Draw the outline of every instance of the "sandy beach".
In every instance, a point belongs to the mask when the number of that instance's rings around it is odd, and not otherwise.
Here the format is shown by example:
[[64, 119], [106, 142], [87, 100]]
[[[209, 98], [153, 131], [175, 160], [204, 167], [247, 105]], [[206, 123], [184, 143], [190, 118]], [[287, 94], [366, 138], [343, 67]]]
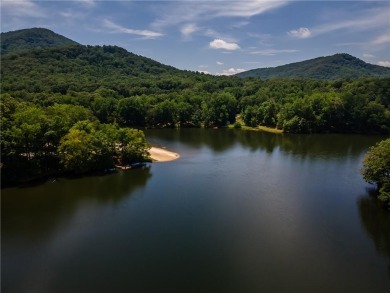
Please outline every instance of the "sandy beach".
[[180, 156], [178, 153], [172, 152], [162, 148], [152, 147], [149, 151], [149, 153], [153, 161], [160, 162], [165, 162], [174, 160], [179, 158]]

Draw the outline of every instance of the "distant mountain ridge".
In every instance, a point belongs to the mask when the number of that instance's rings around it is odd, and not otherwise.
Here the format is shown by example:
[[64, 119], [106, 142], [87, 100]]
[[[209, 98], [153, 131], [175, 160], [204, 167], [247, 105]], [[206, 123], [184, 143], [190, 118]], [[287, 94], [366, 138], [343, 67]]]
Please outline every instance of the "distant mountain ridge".
[[[116, 75], [131, 75], [136, 76], [152, 74], [172, 73], [177, 74], [186, 74], [190, 72], [180, 70], [168, 65], [165, 65], [151, 59], [131, 53], [121, 48], [113, 46], [83, 46], [72, 40], [45, 28], [31, 28], [1, 33], [1, 56], [6, 57], [10, 55], [21, 55], [17, 64], [21, 65], [24, 61], [28, 68], [31, 64], [26, 63], [34, 61], [39, 63], [44, 61], [59, 66], [58, 59], [64, 60], [71, 56], [79, 61], [72, 65], [68, 62], [61, 64], [62, 67], [54, 70], [70, 71], [76, 67], [82, 68], [86, 61], [95, 69], [90, 68], [94, 74], [101, 73], [101, 69], [97, 70], [96, 66], [105, 68], [104, 72]], [[326, 80], [347, 79], [355, 79], [369, 77], [390, 77], [390, 68], [370, 64], [348, 54], [343, 53], [289, 64], [271, 68], [259, 68], [240, 73], [234, 76], [241, 77], [257, 77], [262, 79], [281, 78], [304, 78]], [[51, 51], [52, 52], [39, 52], [37, 51]]]
[[0, 40], [1, 38], [1, 55], [12, 53], [16, 53], [33, 49], [41, 49], [57, 47], [73, 45], [79, 45], [79, 43], [67, 38], [52, 31], [44, 28], [33, 28], [29, 29], [24, 29], [20, 30], [1, 33]]
[[279, 78], [305, 78], [327, 80], [332, 80], [345, 78], [349, 78], [353, 79], [367, 77], [390, 77], [390, 68], [367, 63], [349, 54], [342, 53], [330, 56], [322, 57], [275, 67], [254, 69], [237, 74], [238, 77], [257, 77], [262, 79]]
[[[185, 72], [170, 66], [162, 64], [149, 58], [137, 55], [117, 46], [85, 46], [53, 32], [47, 29], [36, 28], [9, 32], [1, 34], [2, 63], [3, 81], [7, 81], [9, 77], [15, 75], [23, 78], [52, 80], [60, 76], [68, 81], [67, 83], [77, 85], [80, 81], [80, 77], [75, 76], [75, 72], [83, 72], [84, 77], [88, 76], [89, 82], [94, 79], [102, 81], [108, 79], [110, 83], [115, 76], [117, 81], [126, 77], [137, 77], [158, 76], [164, 74], [173, 74], [178, 75]], [[46, 85], [50, 84], [49, 80]]]

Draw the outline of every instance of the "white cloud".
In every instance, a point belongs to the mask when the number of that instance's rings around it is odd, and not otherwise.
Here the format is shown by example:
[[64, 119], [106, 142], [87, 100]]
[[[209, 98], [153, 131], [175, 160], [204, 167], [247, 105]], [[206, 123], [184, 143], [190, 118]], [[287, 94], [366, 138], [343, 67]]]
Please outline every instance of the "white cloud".
[[[323, 34], [329, 33], [340, 30], [360, 31], [364, 31], [374, 29], [379, 27], [388, 28], [389, 24], [389, 13], [388, 6], [384, 6], [383, 8], [364, 10], [362, 13], [351, 13], [352, 17], [349, 18], [345, 17], [341, 20], [332, 19], [332, 21], [310, 28], [302, 27], [298, 29], [289, 31], [287, 34], [292, 37], [301, 38], [305, 38], [317, 36]], [[383, 42], [389, 42], [389, 36], [384, 34], [383, 38], [379, 38], [376, 40], [377, 44], [383, 44]]]
[[221, 36], [219, 35], [221, 34], [216, 31], [212, 29], [206, 29], [204, 33], [205, 36], [214, 37], [214, 38], [218, 38], [218, 36]]
[[375, 56], [371, 54], [367, 53], [364, 53], [363, 56], [365, 58], [375, 58]]
[[264, 56], [274, 56], [278, 54], [285, 53], [292, 53], [299, 52], [299, 50], [293, 49], [264, 49], [266, 50], [262, 50], [250, 52], [252, 54], [256, 54]]
[[95, 4], [95, 0], [79, 0], [80, 2], [81, 3], [85, 5], [90, 7], [95, 6], [96, 2]]
[[67, 18], [74, 18], [74, 12], [72, 11], [62, 11], [64, 12], [60, 12], [59, 14], [64, 17]]
[[267, 11], [286, 5], [289, 1], [274, 1], [255, 0], [251, 1], [245, 1], [229, 2], [228, 5], [222, 1], [219, 2], [209, 3], [203, 8], [210, 11], [216, 16], [223, 16], [246, 17], [250, 17], [256, 15], [261, 14]]
[[217, 49], [222, 49], [232, 51], [240, 49], [239, 45], [236, 43], [231, 42], [231, 43], [225, 41], [221, 39], [214, 39], [213, 41], [209, 43], [210, 48]]
[[373, 45], [382, 45], [388, 43], [390, 43], [390, 34], [384, 34], [374, 39], [371, 43]]
[[219, 65], [223, 65], [225, 63], [219, 62], [221, 61], [216, 61], [216, 64]]
[[373, 9], [365, 11], [364, 10], [364, 14], [356, 14], [353, 18], [345, 20], [339, 21], [333, 21], [322, 25], [312, 29], [312, 33], [316, 35], [326, 33], [332, 32], [337, 30], [348, 29], [356, 31], [365, 30], [374, 28], [379, 27], [388, 27], [389, 23], [389, 16], [388, 7], [385, 9]]
[[67, 11], [59, 12], [59, 16], [60, 15], [65, 18], [65, 19], [69, 21], [82, 20], [86, 18], [87, 16], [86, 14], [80, 11], [66, 10]]
[[233, 28], [240, 28], [248, 25], [251, 23], [248, 21], [243, 21], [236, 23], [231, 26]]
[[223, 75], [232, 75], [240, 73], [246, 71], [246, 69], [238, 68], [230, 68], [226, 70], [222, 70], [224, 71], [220, 74]]
[[311, 36], [311, 32], [308, 28], [304, 27], [302, 27], [296, 30], [292, 30], [286, 33], [289, 35], [289, 36], [297, 38], [307, 38]]
[[20, 0], [16, 1], [12, 0], [1, 0], [0, 2], [0, 6], [2, 13], [2, 14], [7, 15], [19, 17], [33, 17], [37, 18], [46, 17], [46, 15], [40, 6], [39, 6], [31, 0]]
[[103, 27], [107, 29], [111, 30], [112, 33], [123, 33], [127, 34], [138, 35], [147, 38], [152, 39], [163, 36], [163, 34], [157, 32], [146, 30], [137, 30], [123, 27], [112, 22], [106, 19], [104, 20], [103, 21]]
[[182, 35], [186, 38], [188, 38], [195, 32], [199, 30], [199, 28], [194, 23], [190, 23], [183, 26], [180, 31]]
[[[215, 39], [223, 39], [229, 42], [235, 42], [235, 38], [234, 40], [230, 35], [223, 33], [217, 31], [209, 28], [203, 27], [198, 27], [197, 25], [191, 26], [184, 25], [181, 29], [180, 31], [182, 32], [183, 37], [187, 39], [191, 37], [191, 34], [196, 32], [198, 34], [196, 35], [206, 36]], [[185, 29], [184, 32], [188, 32], [188, 36], [187, 37], [184, 33], [183, 35], [183, 29]]]
[[208, 68], [208, 65], [202, 65], [202, 64], [197, 67], [199, 68]]
[[263, 13], [267, 11], [281, 7], [289, 3], [291, 1], [260, 0], [253, 0], [249, 1], [234, 1], [226, 3], [226, 1], [172, 1], [168, 7], [166, 6], [163, 11], [159, 11], [163, 16], [152, 24], [155, 27], [160, 27], [178, 24], [185, 22], [194, 22], [203, 19], [211, 19], [219, 17], [249, 17]]
[[380, 61], [376, 64], [378, 65], [386, 67], [390, 67], [390, 61]]

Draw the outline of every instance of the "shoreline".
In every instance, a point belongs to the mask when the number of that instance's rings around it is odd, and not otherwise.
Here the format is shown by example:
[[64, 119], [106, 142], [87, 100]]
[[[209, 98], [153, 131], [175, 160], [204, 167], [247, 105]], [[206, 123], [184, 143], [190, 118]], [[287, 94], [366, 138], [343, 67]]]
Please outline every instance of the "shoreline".
[[163, 148], [155, 147], [151, 147], [149, 150], [149, 152], [150, 156], [154, 163], [155, 162], [166, 162], [175, 160], [179, 158], [180, 156], [178, 153], [167, 150]]
[[247, 131], [255, 131], [271, 133], [278, 134], [283, 134], [284, 132], [283, 130], [275, 128], [273, 128], [265, 126], [260, 126], [252, 127], [244, 125], [243, 125], [239, 128], [234, 128], [234, 126], [233, 124], [228, 126], [229, 129], [235, 129]]

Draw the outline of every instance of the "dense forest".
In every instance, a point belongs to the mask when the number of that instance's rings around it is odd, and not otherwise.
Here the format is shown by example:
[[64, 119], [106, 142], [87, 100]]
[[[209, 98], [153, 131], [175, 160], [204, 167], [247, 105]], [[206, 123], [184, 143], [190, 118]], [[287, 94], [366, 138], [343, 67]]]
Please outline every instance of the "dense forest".
[[32, 29], [25, 29], [3, 33], [1, 33], [1, 55], [18, 52], [25, 51], [32, 49], [55, 47], [70, 45], [78, 45], [78, 43], [65, 37], [55, 33], [47, 29], [43, 28], [36, 28]]
[[176, 127], [202, 126], [209, 127], [222, 127], [235, 122], [236, 115], [240, 114], [245, 124], [252, 126], [263, 125], [282, 129], [286, 132], [300, 133], [323, 132], [367, 133], [389, 133], [390, 127], [389, 105], [390, 89], [390, 78], [380, 78], [323, 81], [310, 79], [273, 79], [264, 81], [253, 78], [242, 79], [237, 77], [214, 76], [180, 70], [128, 52], [122, 48], [111, 46], [96, 47], [88, 46], [71, 46], [59, 48], [33, 50], [18, 54], [9, 54], [3, 57], [1, 69], [2, 79], [1, 92], [20, 102], [29, 103], [36, 106], [45, 107], [61, 104], [78, 105], [90, 110], [103, 123], [116, 123], [121, 126]]
[[353, 56], [343, 53], [345, 54], [336, 54], [331, 56], [321, 57], [309, 60], [289, 64], [276, 67], [254, 69], [237, 74], [240, 77], [257, 77], [262, 79], [279, 78], [311, 78], [325, 80], [344, 79], [348, 78], [352, 79], [370, 77], [390, 77], [390, 68], [367, 63]]
[[20, 52], [15, 51], [1, 56], [1, 147], [3, 180], [11, 181], [58, 172], [82, 173], [109, 167], [117, 162], [128, 163], [147, 159], [147, 144], [141, 131], [130, 130], [129, 127], [223, 127], [235, 123], [237, 117], [248, 126], [255, 127], [260, 125], [281, 129], [285, 132], [296, 133], [324, 133], [328, 132], [390, 134], [390, 78], [378, 78], [324, 80], [306, 79], [270, 79], [265, 81], [257, 78], [245, 78], [222, 76], [215, 76], [180, 70], [134, 54], [115, 46], [86, 46], [65, 44], [58, 47], [38, 48]]

